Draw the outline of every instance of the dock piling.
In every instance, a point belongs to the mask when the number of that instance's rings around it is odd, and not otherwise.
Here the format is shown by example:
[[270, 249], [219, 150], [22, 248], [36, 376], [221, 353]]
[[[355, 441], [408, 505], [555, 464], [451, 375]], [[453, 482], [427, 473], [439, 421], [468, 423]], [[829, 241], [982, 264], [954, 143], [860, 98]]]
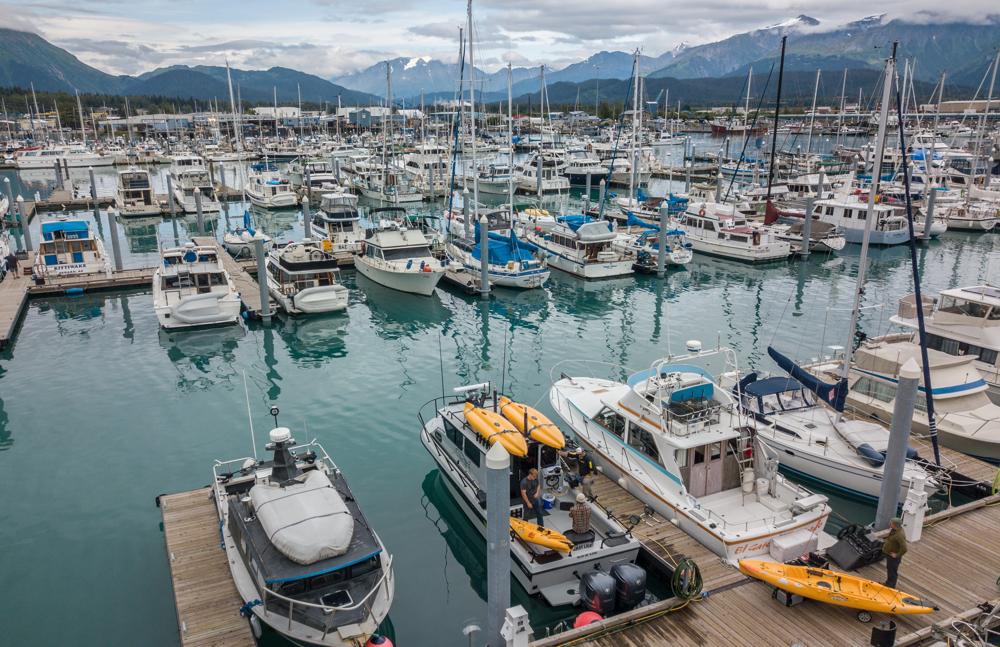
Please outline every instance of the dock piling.
[[501, 636], [501, 626], [510, 602], [510, 550], [509, 517], [510, 503], [508, 494], [509, 482], [510, 456], [501, 443], [495, 443], [486, 454], [487, 540], [487, 603], [486, 644], [499, 646], [507, 644]]
[[913, 417], [919, 380], [921, 375], [920, 368], [911, 357], [901, 367], [891, 423], [890, 434], [874, 527], [875, 531], [887, 528], [892, 517], [896, 516], [908, 443]]
[[100, 210], [98, 202], [96, 184], [94, 171], [93, 167], [88, 167], [90, 186], [90, 190], [93, 206], [93, 214], [95, 223], [99, 223], [100, 219]]
[[715, 200], [717, 203], [721, 202], [721, 196], [723, 177], [721, 167], [722, 167], [723, 153], [722, 149], [720, 149], [717, 155], [717, 168], [716, 181]]
[[179, 246], [179, 236], [177, 220], [176, 207], [173, 196], [171, 175], [168, 172], [167, 179], [167, 199], [169, 206], [172, 226], [175, 246]]
[[802, 247], [798, 254], [803, 258], [808, 258], [810, 254], [812, 219], [812, 214], [814, 207], [814, 199], [810, 197], [807, 200], [805, 209], [802, 233]]
[[304, 199], [311, 199], [312, 195], [311, 170], [310, 172], [307, 160], [303, 162], [304, 166], [303, 177], [305, 184], [305, 194]]
[[204, 215], [202, 207], [201, 192], [200, 190], [195, 190], [194, 195], [196, 208], [197, 230], [198, 235], [205, 235], [204, 219]]
[[64, 189], [62, 170], [60, 163], [58, 159], [53, 162], [54, 171], [55, 173], [56, 187], [59, 191]]
[[29, 224], [23, 197], [18, 194], [16, 201], [18, 216], [18, 221], [20, 225], [24, 242], [25, 251], [33, 251], [34, 248], [32, 243]]
[[481, 278], [480, 295], [484, 298], [488, 298], [490, 290], [489, 273], [489, 226], [487, 217], [484, 215], [479, 219], [480, 257], [480, 274]]
[[4, 191], [7, 197], [8, 201], [6, 214], [0, 214], [1, 215], [9, 215], [13, 213], [15, 208], [15, 202], [9, 178], [3, 178], [4, 187]]
[[665, 276], [667, 236], [668, 216], [669, 208], [665, 205], [659, 209], [660, 220], [658, 236], [657, 272], [657, 277], [662, 278]]
[[219, 168], [220, 185], [221, 185], [223, 192], [227, 192], [227, 185], [224, 165], [220, 163]]
[[108, 224], [111, 240], [115, 272], [121, 272], [123, 268], [123, 262], [119, 240], [116, 219], [116, 215], [114, 210], [110, 208], [107, 211]]
[[542, 179], [542, 175], [543, 161], [539, 155], [536, 164], [536, 188], [537, 196], [539, 200], [541, 199], [543, 194]]
[[254, 250], [256, 258], [257, 268], [257, 281], [260, 292], [260, 298], [261, 306], [260, 315], [265, 324], [270, 322], [272, 313], [268, 288], [263, 241], [261, 238], [254, 238]]
[[606, 184], [606, 179], [602, 178], [599, 184], [599, 205], [598, 207], [599, 211], [603, 209], [603, 207], [605, 200], [607, 187]]
[[933, 217], [936, 201], [937, 191], [932, 187], [929, 193], [923, 231], [922, 236], [922, 240], [927, 244], [930, 240], [930, 230], [933, 223]]
[[332, 159], [335, 176], [338, 185], [341, 185], [341, 173], [340, 162], [339, 158], [333, 156], [333, 159]]
[[304, 238], [311, 238], [311, 226], [310, 203], [309, 195], [303, 197], [301, 205], [302, 205], [303, 225]]
[[592, 178], [589, 170], [586, 175], [585, 203], [584, 212], [585, 213], [590, 211], [591, 192]]

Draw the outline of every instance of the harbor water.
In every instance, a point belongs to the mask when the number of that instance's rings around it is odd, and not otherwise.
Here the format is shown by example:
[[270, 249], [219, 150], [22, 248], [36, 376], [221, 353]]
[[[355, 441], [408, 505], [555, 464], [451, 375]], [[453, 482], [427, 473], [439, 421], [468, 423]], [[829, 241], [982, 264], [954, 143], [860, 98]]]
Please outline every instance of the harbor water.
[[[456, 385], [492, 380], [518, 399], [550, 412], [547, 391], [565, 359], [606, 362], [609, 374], [642, 367], [697, 338], [708, 348], [720, 342], [737, 350], [741, 369], [775, 370], [765, 351], [769, 344], [798, 359], [820, 357], [845, 344], [858, 260], [857, 245], [840, 253], [757, 267], [697, 255], [688, 268], [661, 279], [644, 275], [589, 283], [554, 271], [545, 288], [520, 292], [497, 290], [489, 301], [440, 288], [430, 298], [397, 293], [345, 269], [342, 279], [352, 295], [347, 313], [176, 333], [159, 331], [149, 289], [32, 299], [16, 342], [0, 354], [0, 569], [3, 576], [3, 645], [176, 646], [179, 637], [156, 495], [208, 485], [213, 461], [251, 455], [245, 383], [259, 449], [271, 424], [269, 405], [280, 407], [279, 419], [299, 441], [320, 440], [347, 476], [369, 520], [394, 556], [397, 595], [390, 615], [397, 645], [463, 645], [463, 627], [485, 624], [485, 552], [482, 539], [460, 513], [419, 441], [418, 408]], [[1000, 234], [948, 233], [917, 252], [926, 291], [1000, 278]], [[859, 326], [868, 336], [886, 332], [898, 299], [913, 288], [908, 248], [873, 249]], [[172, 241], [172, 223], [154, 217], [141, 226], [119, 223], [127, 268], [155, 264], [158, 240]], [[282, 241], [302, 236], [301, 216], [290, 212], [254, 213], [258, 226]], [[837, 515], [830, 524], [871, 521], [874, 507], [830, 494]], [[538, 631], [567, 615], [529, 599], [514, 585], [515, 601], [525, 604]], [[231, 204], [231, 224], [240, 223], [243, 206]], [[193, 217], [179, 229], [183, 239], [192, 228]], [[108, 190], [107, 169], [97, 180]]]

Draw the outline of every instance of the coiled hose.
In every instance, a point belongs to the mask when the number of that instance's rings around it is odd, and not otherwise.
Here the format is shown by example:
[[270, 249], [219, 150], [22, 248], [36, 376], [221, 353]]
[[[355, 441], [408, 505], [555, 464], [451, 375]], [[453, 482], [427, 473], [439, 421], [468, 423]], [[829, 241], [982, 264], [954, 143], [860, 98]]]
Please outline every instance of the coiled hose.
[[695, 562], [688, 558], [683, 558], [678, 563], [674, 571], [671, 581], [672, 590], [674, 595], [679, 598], [685, 600], [691, 600], [700, 594], [702, 590], [703, 582], [702, 576], [699, 568]]

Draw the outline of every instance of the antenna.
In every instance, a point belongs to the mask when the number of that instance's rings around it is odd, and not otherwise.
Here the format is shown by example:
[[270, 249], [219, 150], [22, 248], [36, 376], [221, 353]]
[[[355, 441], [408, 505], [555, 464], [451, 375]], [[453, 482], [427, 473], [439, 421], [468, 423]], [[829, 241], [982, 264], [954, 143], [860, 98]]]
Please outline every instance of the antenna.
[[255, 462], [257, 462], [257, 456], [251, 410], [247, 384], [247, 379], [246, 372], [243, 370], [243, 380], [244, 384], [245, 398], [247, 409], [252, 451]]
[[278, 427], [278, 415], [280, 411], [278, 407], [272, 405], [269, 411], [270, 415], [274, 418], [274, 423], [275, 427]]
[[437, 337], [439, 349], [439, 360], [440, 376], [442, 392], [442, 399], [446, 398], [443, 361], [443, 355], [441, 337], [440, 333]]

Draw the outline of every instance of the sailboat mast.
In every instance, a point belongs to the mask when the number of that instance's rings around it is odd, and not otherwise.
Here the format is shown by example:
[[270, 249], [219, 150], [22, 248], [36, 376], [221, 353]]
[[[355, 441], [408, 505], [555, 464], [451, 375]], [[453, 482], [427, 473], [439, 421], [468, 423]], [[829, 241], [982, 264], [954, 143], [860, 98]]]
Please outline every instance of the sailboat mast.
[[809, 164], [808, 159], [811, 153], [811, 143], [813, 136], [816, 111], [816, 107], [818, 95], [818, 87], [820, 80], [820, 71], [818, 68], [816, 75], [810, 120], [810, 124], [807, 139], [806, 153], [807, 161], [806, 170], [809, 171]]
[[279, 126], [278, 109], [276, 91], [276, 86], [273, 86], [273, 97], [274, 119], [275, 137], [278, 138]]
[[510, 207], [510, 214], [512, 227], [514, 222], [514, 184], [513, 180], [514, 160], [513, 128], [512, 89], [512, 64], [508, 62], [508, 119], [508, 141], [509, 149], [508, 162], [509, 166], [508, 173], [508, 196]]
[[[233, 129], [238, 162], [237, 163], [237, 171], [242, 189], [242, 199], [246, 203], [246, 189], [248, 182], [245, 176], [246, 169], [243, 163], [243, 151], [240, 126], [236, 99], [234, 95], [230, 67], [226, 59], [227, 82], [230, 104], [233, 120]], [[265, 158], [265, 169], [266, 167], [266, 156]]]
[[469, 58], [470, 69], [469, 73], [470, 87], [469, 93], [470, 99], [470, 125], [472, 152], [473, 182], [473, 204], [469, 211], [477, 222], [479, 200], [478, 173], [477, 160], [475, 90], [475, 72], [473, 38], [472, 9], [472, 0], [468, 0], [467, 7], [467, 22]]
[[636, 150], [637, 150], [636, 142], [638, 135], [638, 111], [639, 89], [640, 76], [639, 67], [639, 50], [636, 49], [634, 56], [635, 79], [633, 85], [633, 93], [632, 104], [633, 108], [632, 123], [632, 130], [630, 162], [631, 171], [630, 176], [630, 189], [629, 194], [634, 206], [636, 203], [636, 195], [635, 178], [637, 158]]
[[842, 87], [840, 105], [838, 116], [838, 129], [836, 143], [839, 148], [843, 127], [843, 121], [845, 100], [847, 73], [849, 71], [845, 68], [842, 81]]
[[896, 58], [895, 60], [896, 44], [894, 44], [891, 57], [887, 60], [883, 81], [883, 88], [876, 142], [876, 153], [873, 159], [872, 181], [868, 197], [867, 210], [858, 268], [858, 273], [853, 305], [851, 313], [841, 377], [848, 379], [854, 348], [854, 338], [861, 305], [861, 300], [867, 267], [870, 236], [873, 224], [878, 184], [881, 174], [882, 161], [884, 157], [889, 104], [892, 81], [895, 75]]
[[777, 154], [777, 149], [776, 145], [778, 129], [779, 114], [781, 99], [781, 95], [783, 80], [783, 71], [787, 36], [783, 36], [781, 42], [781, 46], [779, 66], [779, 74], [776, 95], [776, 101], [772, 137], [771, 156], [769, 162], [769, 167], [766, 197], [766, 203], [770, 202], [775, 165]]
[[[82, 142], [85, 146], [87, 142], [85, 130], [85, 119], [78, 91], [75, 91], [76, 100], [80, 122], [80, 126]], [[37, 107], [36, 112], [37, 114]]]
[[946, 77], [946, 73], [942, 71], [938, 92], [937, 106], [935, 111], [934, 122], [934, 132], [936, 138], [937, 132], [939, 121], [939, 117], [941, 110], [943, 91]]
[[748, 125], [749, 108], [752, 82], [752, 67], [751, 65], [748, 71], [747, 88], [745, 103], [744, 118], [743, 122], [744, 134], [746, 133]]
[[[986, 105], [981, 117], [977, 137], [976, 146], [974, 150], [976, 157], [976, 163], [973, 169], [972, 178], [973, 185], [975, 184], [978, 170], [986, 161], [987, 156], [982, 153], [982, 142], [983, 136], [986, 131], [986, 118], [991, 108], [996, 77], [997, 73], [997, 69], [1000, 64], [1000, 48], [998, 48], [996, 56], [994, 58], [991, 78]], [[983, 187], [988, 189], [990, 176], [990, 171], [987, 162], [987, 167], [985, 170]]]

